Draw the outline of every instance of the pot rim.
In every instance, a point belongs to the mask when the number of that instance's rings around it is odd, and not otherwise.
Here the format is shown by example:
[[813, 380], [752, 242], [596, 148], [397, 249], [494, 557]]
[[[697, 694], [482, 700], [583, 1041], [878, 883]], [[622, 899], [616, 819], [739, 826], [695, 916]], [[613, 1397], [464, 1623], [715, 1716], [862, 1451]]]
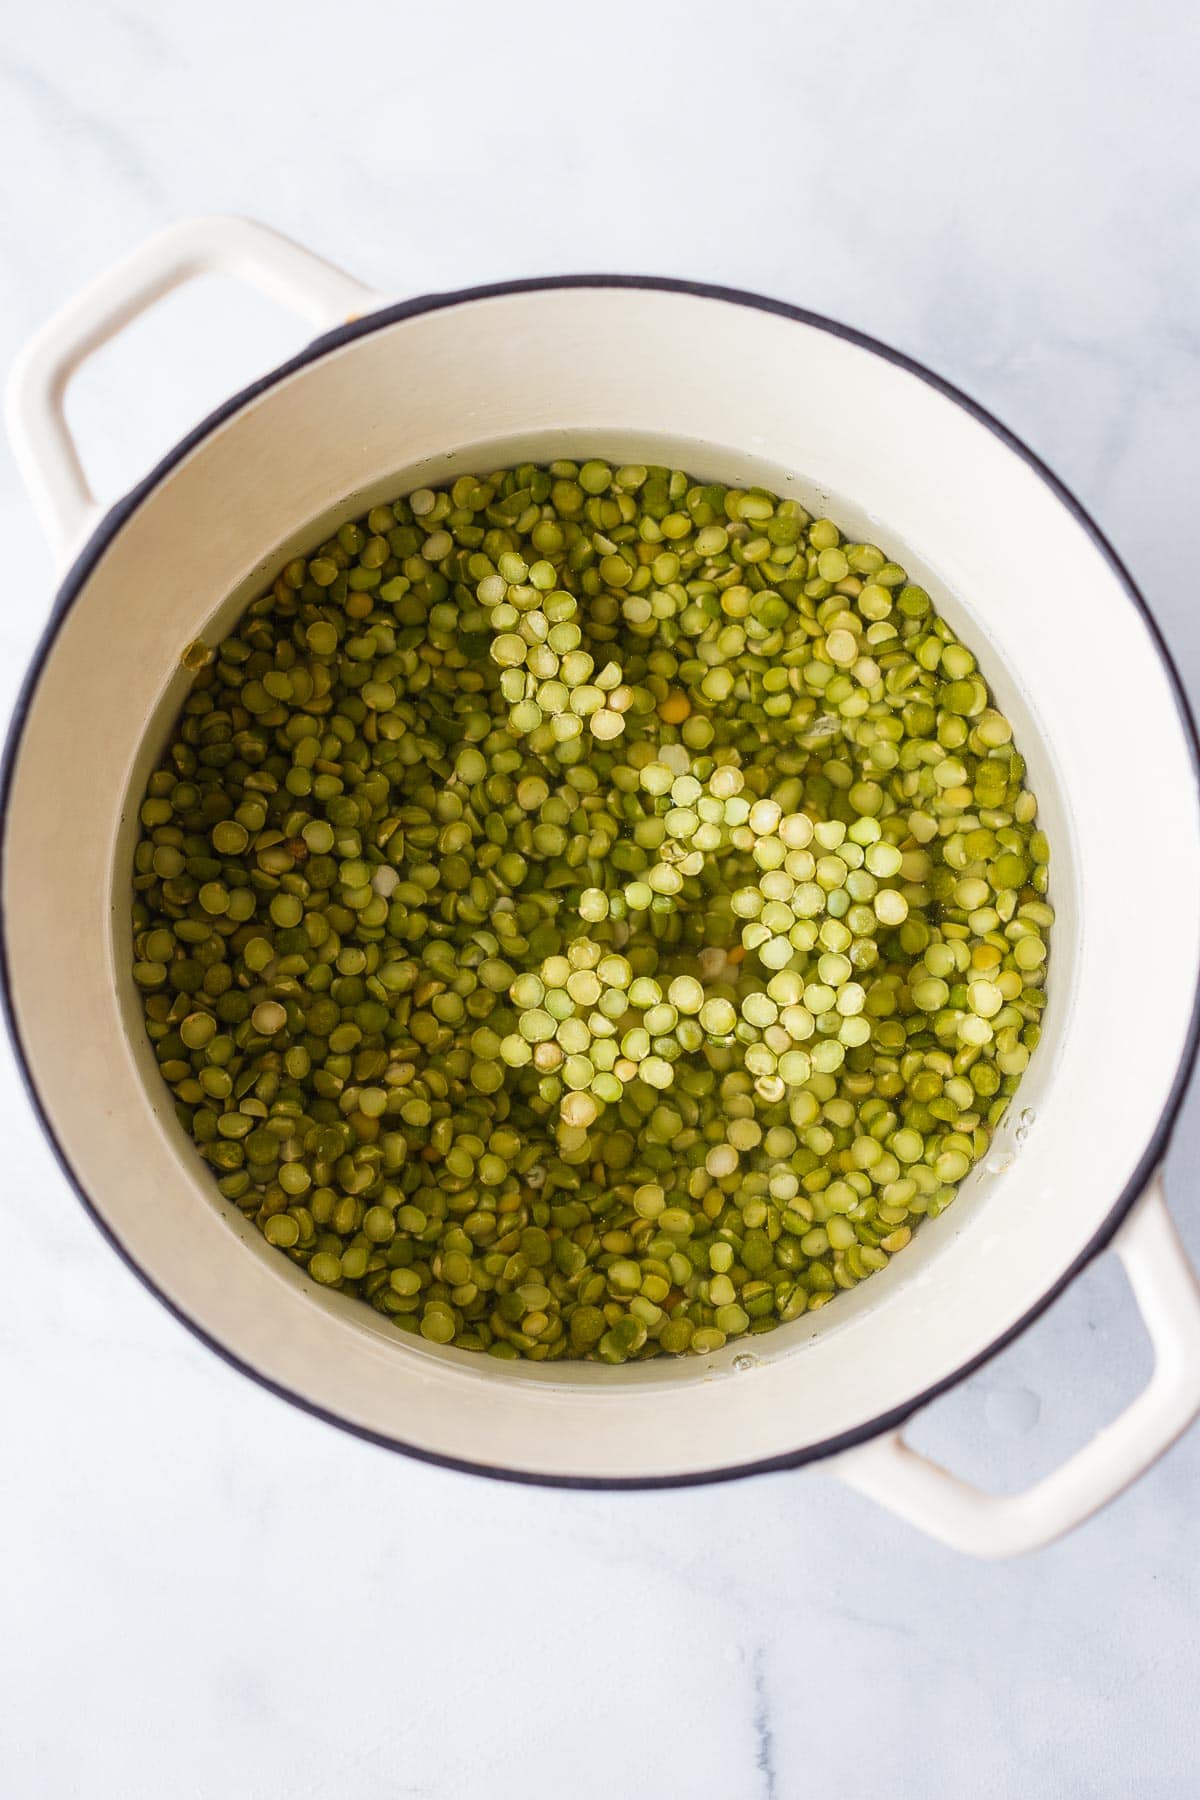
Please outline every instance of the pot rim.
[[1026, 464], [1089, 536], [1141, 618], [1172, 689], [1195, 780], [1200, 791], [1200, 736], [1180, 674], [1154, 614], [1112, 545], [1075, 494], [1021, 438], [978, 402], [917, 359], [854, 327], [810, 310], [742, 289], [669, 277], [593, 273], [518, 279], [423, 295], [387, 305], [317, 336], [294, 356], [228, 397], [173, 446], [138, 483], [105, 513], [64, 575], [15, 701], [0, 764], [0, 1003], [24, 1088], [50, 1148], [70, 1186], [97, 1228], [146, 1289], [208, 1349], [277, 1397], [354, 1436], [420, 1461], [479, 1476], [543, 1487], [588, 1490], [639, 1490], [696, 1486], [791, 1469], [838, 1455], [903, 1424], [914, 1414], [975, 1372], [1027, 1330], [1111, 1241], [1165, 1155], [1200, 1046], [1200, 974], [1194, 990], [1188, 1032], [1169, 1092], [1141, 1159], [1101, 1224], [1070, 1265], [1016, 1322], [981, 1351], [900, 1405], [840, 1434], [777, 1456], [683, 1474], [605, 1478], [535, 1473], [437, 1453], [355, 1423], [281, 1383], [238, 1355], [166, 1295], [106, 1221], [59, 1142], [34, 1080], [17, 1021], [11, 983], [3, 898], [9, 803], [18, 754], [42, 672], [61, 628], [100, 558], [133, 514], [187, 455], [233, 416], [293, 374], [360, 338], [421, 314], [504, 296], [565, 289], [642, 289], [716, 300], [797, 322], [843, 340], [916, 377], [958, 406]]

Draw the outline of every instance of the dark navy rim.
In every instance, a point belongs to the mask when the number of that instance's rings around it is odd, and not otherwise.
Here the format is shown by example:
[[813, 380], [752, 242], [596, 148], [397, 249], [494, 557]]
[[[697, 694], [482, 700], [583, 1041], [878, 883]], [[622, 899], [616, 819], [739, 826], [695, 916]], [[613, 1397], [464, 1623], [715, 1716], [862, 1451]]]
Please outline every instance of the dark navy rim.
[[15, 704], [0, 767], [0, 1002], [28, 1097], [59, 1165], [93, 1222], [141, 1282], [181, 1323], [228, 1364], [302, 1410], [360, 1438], [427, 1463], [499, 1480], [566, 1489], [635, 1490], [695, 1486], [800, 1467], [838, 1454], [895, 1427], [983, 1366], [1043, 1315], [1076, 1276], [1108, 1245], [1165, 1155], [1196, 1057], [1200, 1033], [1200, 983], [1195, 994], [1185, 1047], [1157, 1125], [1134, 1172], [1096, 1233], [1068, 1268], [1009, 1329], [973, 1358], [901, 1405], [845, 1433], [779, 1456], [680, 1475], [605, 1479], [592, 1477], [538, 1474], [441, 1455], [362, 1426], [320, 1406], [246, 1362], [184, 1312], [159, 1287], [104, 1220], [57, 1138], [31, 1074], [13, 1003], [3, 905], [8, 807], [17, 756], [42, 671], [60, 630], [102, 554], [136, 510], [191, 451], [242, 408], [296, 372], [355, 340], [414, 316], [500, 296], [558, 289], [643, 289], [680, 293], [750, 308], [809, 326], [862, 348], [913, 375], [955, 403], [1022, 459], [1039, 477], [1092, 540], [1141, 616], [1166, 672], [1200, 789], [1200, 739], [1181, 678], [1153, 613], [1111, 544], [1073, 493], [1025, 443], [980, 404], [915, 359], [862, 332], [806, 309], [737, 289], [661, 277], [585, 274], [504, 282], [418, 297], [392, 305], [321, 335], [290, 360], [229, 398], [175, 445], [141, 482], [106, 514], [64, 578]]

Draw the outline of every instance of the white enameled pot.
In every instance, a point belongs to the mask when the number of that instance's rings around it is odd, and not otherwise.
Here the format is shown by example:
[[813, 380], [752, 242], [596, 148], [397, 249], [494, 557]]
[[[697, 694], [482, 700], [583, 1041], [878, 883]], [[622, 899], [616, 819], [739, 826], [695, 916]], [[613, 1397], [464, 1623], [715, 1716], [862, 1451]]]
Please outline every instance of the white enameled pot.
[[[1006, 1554], [1050, 1540], [1142, 1473], [1200, 1410], [1200, 1295], [1165, 1208], [1158, 1170], [1193, 1054], [1200, 951], [1200, 837], [1193, 727], [1152, 619], [1116, 559], [1079, 506], [1021, 445], [976, 406], [906, 359], [836, 324], [748, 295], [658, 279], [587, 277], [516, 283], [394, 304], [257, 224], [213, 218], [172, 227], [89, 287], [45, 328], [19, 361], [9, 395], [15, 452], [66, 575], [12, 726], [4, 781], [2, 941], [10, 1025], [34, 1102], [65, 1170], [110, 1240], [169, 1307], [226, 1358], [282, 1395], [381, 1443], [464, 1468], [533, 1481], [619, 1487], [700, 1481], [829, 1458], [842, 1478], [949, 1542], [982, 1554]], [[794, 496], [899, 554], [973, 646], [1025, 752], [1053, 848], [1052, 896], [1058, 912], [1044, 1037], [994, 1147], [955, 1201], [887, 1270], [817, 1314], [714, 1356], [632, 1366], [506, 1364], [406, 1337], [358, 1302], [317, 1290], [225, 1202], [177, 1124], [144, 1034], [126, 937], [137, 796], [188, 684], [180, 648], [219, 635], [283, 562], [385, 496], [520, 460], [588, 455], [661, 463]], [[914, 1453], [899, 1434], [906, 1419], [1013, 1337], [1107, 1244], [1124, 1260], [1157, 1353], [1150, 1385], [1123, 1415], [1048, 1479], [1017, 1498], [984, 1495]], [[79, 362], [148, 305], [187, 278], [213, 270], [242, 277], [331, 330], [290, 363], [226, 403], [106, 515], [91, 496], [63, 417], [63, 390]], [[1121, 879], [1137, 841], [1154, 844], [1153, 892]], [[1146, 931], [1153, 931], [1157, 979], [1145, 979]]]

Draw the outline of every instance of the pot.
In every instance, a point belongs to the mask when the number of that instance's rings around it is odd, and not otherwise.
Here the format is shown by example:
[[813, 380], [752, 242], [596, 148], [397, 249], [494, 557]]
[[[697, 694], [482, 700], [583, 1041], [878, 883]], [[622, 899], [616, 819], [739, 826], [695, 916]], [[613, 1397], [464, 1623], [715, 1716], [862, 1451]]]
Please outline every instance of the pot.
[[[1196, 1047], [1200, 933], [1200, 829], [1194, 725], [1150, 612], [1092, 521], [1034, 456], [984, 411], [909, 359], [836, 323], [745, 293], [656, 279], [590, 276], [502, 284], [392, 304], [299, 247], [246, 220], [210, 218], [170, 228], [73, 300], [29, 346], [13, 374], [9, 416], [16, 455], [66, 574], [12, 725], [3, 780], [2, 952], [9, 1024], [33, 1102], [66, 1173], [107, 1237], [164, 1303], [225, 1358], [281, 1395], [378, 1443], [463, 1469], [562, 1486], [640, 1487], [705, 1481], [824, 1460], [846, 1480], [950, 1543], [987, 1555], [1027, 1549], [1076, 1524], [1151, 1464], [1200, 1409], [1200, 1293], [1164, 1206], [1160, 1166]], [[128, 881], [140, 792], [190, 680], [179, 653], [192, 639], [218, 637], [282, 562], [388, 495], [518, 461], [587, 455], [683, 466], [702, 478], [768, 486], [895, 550], [973, 647], [1022, 744], [1053, 851], [1051, 894], [1058, 913], [1044, 1035], [1009, 1115], [948, 1213], [924, 1225], [905, 1253], [834, 1306], [710, 1357], [628, 1365], [504, 1363], [404, 1335], [359, 1302], [320, 1290], [271, 1248], [216, 1188], [178, 1124], [146, 1037], [128, 964]], [[1108, 1245], [1123, 1258], [1157, 1352], [1150, 1385], [1117, 1421], [1028, 1494], [1001, 1499], [973, 1490], [905, 1445], [904, 1421], [1008, 1342]], [[106, 514], [90, 494], [62, 412], [65, 384], [88, 354], [176, 284], [209, 270], [237, 275], [333, 330], [221, 407]], [[86, 765], [71, 759], [86, 718]]]

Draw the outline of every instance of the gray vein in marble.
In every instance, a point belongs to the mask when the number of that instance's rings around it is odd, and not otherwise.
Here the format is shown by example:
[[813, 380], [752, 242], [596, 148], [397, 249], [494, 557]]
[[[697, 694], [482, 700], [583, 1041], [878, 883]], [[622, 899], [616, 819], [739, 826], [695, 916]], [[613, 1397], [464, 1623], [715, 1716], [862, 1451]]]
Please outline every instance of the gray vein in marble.
[[101, 112], [83, 104], [29, 64], [0, 63], [0, 83], [25, 96], [50, 142], [66, 133], [82, 140], [99, 156], [123, 185], [157, 206], [163, 204], [164, 190], [151, 162], [141, 154], [138, 144], [123, 128]]
[[915, 1641], [920, 1636], [912, 1625], [903, 1617], [893, 1619], [864, 1613], [847, 1607], [838, 1607], [838, 1617], [847, 1623], [861, 1627], [871, 1632], [884, 1632]]
[[755, 1766], [763, 1777], [762, 1792], [766, 1800], [778, 1800], [778, 1781], [775, 1757], [775, 1744], [765, 1672], [765, 1651], [761, 1643], [754, 1648], [752, 1663], [752, 1676], [754, 1700], [753, 1724], [756, 1744]]
[[145, 15], [125, 6], [109, 5], [95, 9], [104, 22], [115, 26], [125, 33], [131, 45], [137, 46], [139, 52], [147, 52], [157, 67], [165, 68], [178, 62], [178, 52], [161, 28], [157, 15], [152, 11]]

